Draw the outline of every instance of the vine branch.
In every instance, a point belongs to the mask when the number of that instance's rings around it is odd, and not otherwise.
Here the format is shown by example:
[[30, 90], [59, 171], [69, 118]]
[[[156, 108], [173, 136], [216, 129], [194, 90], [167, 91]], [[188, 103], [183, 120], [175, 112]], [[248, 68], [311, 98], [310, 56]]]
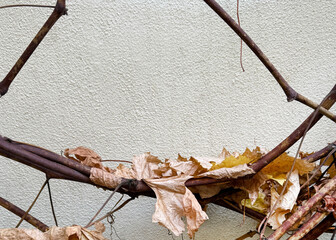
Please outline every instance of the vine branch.
[[54, 10], [50, 16], [37, 34], [14, 65], [0, 84], [0, 98], [6, 94], [11, 84], [24, 65], [33, 53], [44, 38], [52, 27], [61, 16], [66, 14], [67, 13], [67, 9], [65, 7], [65, 0], [57, 0], [56, 7], [55, 5]]
[[[243, 40], [265, 66], [273, 76], [281, 87], [287, 97], [287, 101], [291, 101], [296, 100], [314, 109], [317, 109], [319, 105], [311, 100], [296, 92], [288, 83], [284, 78], [267, 57], [257, 45], [237, 23], [226, 12], [215, 0], [204, 0], [205, 3], [220, 16], [235, 33]], [[336, 123], [336, 116], [325, 108], [321, 107], [318, 111]]]
[[0, 198], [0, 205], [21, 218], [24, 216], [25, 216], [24, 220], [31, 224], [33, 226], [44, 232], [48, 230], [49, 227], [36, 218], [29, 214], [26, 214], [26, 211], [25, 211], [20, 208], [16, 206], [10, 202], [1, 197]]

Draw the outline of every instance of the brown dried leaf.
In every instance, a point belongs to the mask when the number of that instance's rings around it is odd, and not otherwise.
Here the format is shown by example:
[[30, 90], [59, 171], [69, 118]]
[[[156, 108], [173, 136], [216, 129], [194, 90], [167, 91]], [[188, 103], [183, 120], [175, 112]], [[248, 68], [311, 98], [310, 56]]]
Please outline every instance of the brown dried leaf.
[[219, 154], [219, 158], [224, 160], [226, 158], [232, 155], [231, 154], [230, 152], [225, 149], [227, 148], [223, 148], [223, 149], [220, 155]]
[[133, 161], [132, 169], [133, 169], [135, 175], [134, 175], [137, 180], [139, 180], [147, 178], [158, 178], [162, 175], [158, 175], [156, 170], [160, 169], [159, 168], [159, 164], [163, 163], [157, 158], [157, 157], [150, 154], [150, 153], [146, 153], [138, 156], [134, 156]]
[[190, 188], [189, 189], [194, 193], [198, 193], [202, 199], [207, 198], [209, 198], [216, 195], [221, 191], [222, 187], [221, 185], [217, 185], [213, 184], [214, 185], [204, 185], [194, 186]]
[[145, 179], [144, 181], [152, 188], [156, 195], [157, 200], [155, 212], [152, 218], [152, 222], [157, 222], [172, 231], [177, 236], [181, 234], [184, 230], [184, 223], [181, 219], [184, 215], [187, 219], [188, 233], [191, 238], [204, 221], [208, 219], [207, 215], [202, 209], [195, 197], [190, 190], [185, 187], [185, 181], [191, 177], [189, 176], [175, 176], [175, 177], [156, 179]]
[[263, 154], [260, 149], [260, 147], [257, 147], [252, 151], [248, 148], [247, 147], [245, 151], [242, 155], [250, 159], [251, 162], [254, 162], [261, 158]]
[[198, 177], [209, 177], [217, 179], [224, 179], [222, 178], [232, 179], [248, 175], [253, 174], [255, 173], [253, 169], [251, 169], [247, 164], [244, 164], [236, 166], [229, 168], [221, 168], [203, 173], [197, 176]]
[[[272, 227], [273, 229], [277, 229], [286, 219], [285, 215], [291, 211], [296, 203], [297, 198], [300, 191], [299, 177], [298, 170], [294, 170], [291, 174], [288, 180], [290, 182], [289, 183], [285, 192], [278, 203], [273, 213], [270, 217], [269, 219], [269, 223]], [[271, 191], [271, 207], [275, 204], [277, 200], [280, 196], [278, 192], [272, 186]]]
[[119, 164], [117, 168], [112, 170], [112, 172], [110, 173], [112, 173], [116, 176], [121, 178], [134, 179], [136, 178], [133, 169], [131, 169], [122, 164]]
[[208, 170], [204, 168], [199, 161], [192, 157], [188, 160], [187, 159], [182, 157], [179, 155], [177, 160], [168, 160], [169, 163], [169, 167], [178, 175], [185, 175], [192, 176], [197, 175], [203, 172], [207, 171]]
[[67, 149], [63, 152], [66, 157], [82, 163], [83, 164], [91, 167], [102, 168], [103, 168], [103, 166], [101, 162], [101, 157], [96, 153], [92, 150], [88, 148], [80, 146], [74, 149]]
[[264, 174], [259, 172], [260, 173], [255, 174], [251, 179], [239, 179], [235, 181], [232, 182], [232, 187], [233, 187], [241, 189], [245, 191], [249, 194], [249, 198], [252, 205], [256, 201], [259, 196], [260, 193], [262, 193], [261, 186], [264, 185], [267, 179], [265, 175]]
[[60, 228], [62, 227], [53, 227], [46, 232], [42, 232], [37, 229], [16, 229], [18, 228], [10, 229], [0, 229], [0, 240], [11, 240], [15, 239], [26, 240], [67, 240], [71, 239], [86, 240], [108, 240], [102, 236], [104, 231], [105, 231], [105, 227], [102, 227], [100, 223], [99, 225], [95, 225], [96, 230], [89, 230], [80, 226], [75, 225], [75, 226], [66, 227]]
[[101, 186], [114, 189], [115, 188], [121, 183], [123, 177], [117, 176], [113, 173], [111, 173], [105, 170], [97, 168], [91, 168], [90, 175], [90, 180], [96, 184], [100, 186]]

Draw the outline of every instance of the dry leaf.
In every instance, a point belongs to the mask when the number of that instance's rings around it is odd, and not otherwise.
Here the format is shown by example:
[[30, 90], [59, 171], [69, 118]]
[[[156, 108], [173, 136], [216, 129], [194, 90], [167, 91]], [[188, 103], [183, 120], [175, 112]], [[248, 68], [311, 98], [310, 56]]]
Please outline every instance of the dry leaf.
[[253, 169], [251, 169], [247, 164], [244, 164], [236, 166], [229, 168], [221, 168], [203, 173], [197, 176], [198, 177], [209, 177], [217, 179], [224, 179], [222, 178], [232, 179], [248, 175], [253, 174], [255, 173]]
[[[288, 180], [289, 182], [287, 186], [287, 189], [283, 195], [280, 199], [274, 212], [270, 217], [269, 219], [269, 223], [272, 227], [273, 229], [277, 229], [286, 219], [285, 215], [290, 212], [293, 208], [295, 204], [300, 191], [299, 177], [298, 170], [294, 170], [291, 174]], [[271, 190], [271, 206], [273, 206], [276, 202], [279, 197], [280, 197], [278, 192], [276, 191], [274, 187], [272, 187]]]
[[192, 192], [188, 189], [186, 187], [186, 191], [183, 197], [183, 198], [184, 216], [185, 214], [187, 220], [187, 224], [188, 234], [190, 238], [194, 237], [195, 232], [197, 232], [199, 228], [205, 220], [209, 219], [208, 218], [207, 214], [202, 210], [202, 208]]
[[216, 164], [221, 162], [224, 160], [220, 158], [202, 157], [191, 157], [190, 160], [191, 161], [195, 162], [201, 166], [199, 173], [201, 173], [210, 170], [212, 167], [214, 162]]
[[198, 193], [202, 199], [207, 198], [209, 198], [216, 195], [221, 191], [222, 187], [221, 185], [213, 184], [211, 185], [204, 185], [194, 186], [190, 188], [189, 189], [194, 193]]
[[251, 204], [255, 204], [254, 203], [262, 192], [261, 188], [265, 183], [267, 179], [265, 175], [259, 172], [260, 173], [255, 174], [252, 178], [248, 179], [239, 179], [237, 180], [232, 182], [232, 187], [238, 188], [243, 190], [247, 192], [249, 194], [249, 198], [251, 202]]
[[182, 219], [183, 216], [187, 217], [188, 233], [191, 238], [204, 221], [208, 219], [207, 215], [202, 209], [195, 197], [190, 190], [185, 187], [185, 181], [192, 177], [190, 176], [175, 176], [175, 177], [156, 179], [144, 179], [145, 182], [152, 188], [156, 195], [157, 200], [155, 212], [151, 220], [164, 226], [174, 233], [177, 236], [183, 232], [185, 228]]
[[103, 168], [101, 161], [101, 157], [96, 153], [92, 150], [88, 148], [80, 146], [74, 149], [67, 149], [63, 152], [66, 157], [82, 163], [83, 164], [91, 167], [102, 168]]
[[89, 230], [80, 226], [61, 227], [53, 227], [46, 232], [42, 232], [37, 229], [20, 229], [16, 228], [10, 229], [0, 229], [0, 240], [14, 240], [18, 239], [23, 240], [67, 240], [71, 239], [82, 240], [108, 240], [102, 236], [105, 229], [101, 223], [95, 226], [97, 230]]
[[[283, 173], [287, 174], [290, 170], [294, 160], [294, 157], [289, 156], [287, 153], [283, 153], [277, 158], [261, 170], [264, 174], [269, 175], [275, 176], [280, 174]], [[301, 159], [296, 159], [294, 169], [298, 170], [298, 174], [301, 175], [311, 172], [315, 167], [315, 164]]]
[[101, 186], [114, 189], [115, 188], [121, 183], [122, 179], [122, 177], [119, 177], [114, 174], [102, 169], [96, 168], [91, 168], [90, 175], [90, 180], [96, 184], [100, 186]]
[[259, 193], [257, 197], [253, 203], [251, 199], [245, 199], [241, 200], [241, 204], [244, 206], [254, 210], [261, 213], [266, 214], [269, 207], [268, 203], [267, 205], [265, 200], [265, 196], [263, 193]]
[[133, 169], [131, 169], [122, 164], [119, 164], [117, 168], [112, 171], [109, 172], [113, 173], [116, 176], [121, 178], [132, 179], [136, 178]]
[[162, 177], [156, 173], [159, 168], [159, 164], [161, 164], [161, 162], [157, 157], [150, 154], [151, 153], [146, 153], [138, 156], [134, 156], [133, 161], [132, 169], [133, 169], [135, 176], [136, 179], [139, 180], [147, 178], [157, 178]]
[[231, 154], [231, 153], [224, 148], [223, 149], [220, 155], [219, 154], [219, 158], [224, 160], [226, 158], [232, 155]]
[[[197, 160], [191, 156], [189, 160], [178, 155], [178, 159], [176, 160], [168, 160], [169, 166], [173, 171], [175, 171], [177, 175], [184, 175], [193, 176], [207, 171], [207, 169], [203, 167], [201, 163]], [[211, 163], [208, 164], [211, 165]]]

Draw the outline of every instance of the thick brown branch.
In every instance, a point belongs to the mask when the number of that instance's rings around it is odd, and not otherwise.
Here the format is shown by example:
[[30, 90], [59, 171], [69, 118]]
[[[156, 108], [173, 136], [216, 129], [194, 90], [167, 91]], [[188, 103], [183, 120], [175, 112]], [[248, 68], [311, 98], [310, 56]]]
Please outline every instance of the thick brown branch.
[[10, 143], [11, 142], [6, 139], [0, 136], [0, 149], [1, 153], [5, 153], [15, 160], [19, 160], [19, 161], [23, 159], [29, 160], [29, 162], [35, 166], [40, 166], [46, 169], [48, 169], [59, 174], [65, 175], [66, 177], [76, 179], [82, 182], [91, 183], [91, 182], [88, 177], [68, 167], [58, 163], [50, 161], [37, 155], [20, 148], [20, 147]]
[[297, 95], [296, 91], [290, 87], [290, 86], [280, 73], [270, 61], [267, 57], [255, 43], [247, 34], [226, 12], [216, 1], [212, 0], [204, 0], [229, 26], [248, 46], [256, 55], [265, 66], [270, 72], [277, 81], [285, 93], [289, 102], [296, 99]]
[[12, 143], [17, 145], [21, 148], [35, 154], [39, 156], [61, 164], [65, 166], [69, 167], [77, 171], [82, 173], [87, 176], [90, 176], [90, 167], [87, 166], [80, 163], [61, 156], [59, 154], [55, 153], [43, 148], [36, 146], [20, 142], [12, 141]]
[[0, 97], [6, 94], [10, 86], [14, 79], [27, 61], [41, 42], [47, 34], [52, 27], [60, 17], [66, 13], [65, 2], [65, 0], [57, 0], [56, 6], [54, 10], [48, 19], [34, 38], [23, 53], [9, 72], [0, 84]]
[[[310, 129], [321, 119], [322, 115], [321, 113], [316, 114], [312, 113], [297, 129], [278, 145], [271, 151], [269, 152], [260, 159], [255, 163], [251, 165], [251, 168], [256, 172], [260, 171], [263, 168], [284, 152], [290, 147], [294, 144], [302, 137], [304, 133], [307, 128]], [[331, 91], [327, 96], [321, 103], [321, 106], [326, 107], [324, 108], [328, 109], [335, 103], [336, 99], [336, 84]]]
[[[26, 212], [20, 208], [16, 206], [8, 201], [0, 197], [0, 205], [8, 210], [21, 218], [26, 214]], [[31, 215], [29, 214], [28, 213], [26, 217], [25, 215], [25, 220], [32, 225], [40, 230], [44, 232], [48, 230], [48, 226], [43, 223]]]
[[327, 214], [326, 212], [317, 212], [302, 226], [301, 226], [299, 230], [293, 235], [289, 238], [287, 239], [290, 240], [297, 240], [302, 239], [303, 235], [304, 236], [318, 224]]
[[[257, 45], [247, 34], [230, 16], [215, 0], [204, 0], [228, 25], [247, 45], [255, 54], [259, 59], [265, 66], [273, 76], [281, 87], [286, 95], [288, 101], [296, 100], [314, 109], [318, 109], [319, 105], [310, 100], [302, 95], [297, 93], [288, 83], [267, 57]], [[332, 121], [336, 122], [336, 116], [325, 108], [320, 106], [319, 111], [319, 112], [324, 115], [331, 119]]]
[[303, 240], [315, 240], [321, 235], [328, 230], [329, 226], [330, 228], [336, 220], [333, 214], [334, 213], [330, 213], [325, 219], [321, 221], [318, 225], [302, 238], [300, 239]]
[[[12, 159], [46, 173], [49, 178], [63, 179], [86, 183], [99, 187], [101, 187], [92, 182], [89, 177], [91, 168], [83, 165], [71, 159], [65, 158], [50, 151], [39, 147], [14, 141], [0, 136], [0, 155]], [[132, 197], [136, 197], [140, 195], [155, 197], [154, 193], [144, 182], [131, 179], [125, 180], [130, 184], [127, 184], [118, 192], [127, 194]]]
[[326, 157], [333, 148], [336, 148], [336, 141], [335, 141], [324, 148], [302, 159], [309, 161], [310, 162], [314, 162], [322, 158]]
[[49, 178], [61, 179], [74, 180], [74, 179], [64, 175], [56, 172], [51, 169], [46, 168], [34, 163], [30, 162], [29, 159], [23, 158], [9, 152], [5, 151], [0, 148], [0, 155], [14, 160], [31, 167], [35, 169], [45, 173]]

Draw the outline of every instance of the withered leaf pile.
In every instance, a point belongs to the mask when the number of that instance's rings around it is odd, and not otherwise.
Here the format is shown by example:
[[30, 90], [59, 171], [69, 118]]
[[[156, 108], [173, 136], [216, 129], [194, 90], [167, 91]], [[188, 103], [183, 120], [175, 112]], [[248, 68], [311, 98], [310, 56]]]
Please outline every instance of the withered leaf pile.
[[24, 240], [67, 240], [71, 239], [72, 240], [108, 240], [102, 236], [105, 229], [104, 224], [100, 223], [95, 223], [95, 230], [89, 230], [77, 225], [63, 228], [54, 226], [46, 232], [42, 232], [37, 229], [20, 229], [16, 228], [6, 229], [0, 229], [0, 240], [13, 240], [17, 239]]
[[[283, 195], [279, 200], [288, 173], [293, 164], [294, 158], [285, 153], [281, 155], [259, 173], [250, 178], [243, 179], [238, 177], [254, 174], [254, 171], [247, 165], [257, 160], [265, 153], [258, 147], [252, 151], [247, 148], [243, 154], [231, 153], [224, 149], [218, 158], [191, 157], [187, 158], [178, 155], [177, 159], [166, 159], [162, 161], [149, 153], [142, 154], [134, 157], [131, 169], [121, 164], [115, 169], [111, 169], [102, 165], [100, 156], [88, 148], [81, 147], [74, 149], [67, 149], [64, 154], [70, 158], [92, 167], [90, 179], [98, 185], [110, 188], [116, 188], [123, 178], [142, 180], [154, 191], [157, 199], [155, 212], [151, 221], [161, 224], [178, 236], [185, 230], [184, 218], [187, 224], [188, 234], [192, 238], [203, 222], [209, 218], [200, 205], [193, 193], [197, 193], [203, 198], [208, 198], [217, 195], [222, 189], [233, 187], [245, 191], [248, 195], [240, 194], [233, 198], [235, 202], [241, 206], [243, 205], [259, 212], [266, 214], [278, 199], [279, 203], [270, 217], [269, 222], [273, 229], [278, 228], [288, 216], [296, 205], [296, 201], [300, 190], [300, 179], [306, 179], [306, 174], [312, 171], [315, 165], [301, 159], [297, 159], [294, 166], [294, 170], [288, 179], [288, 183]], [[219, 179], [229, 179], [225, 183], [194, 187], [189, 189], [184, 184], [189, 178], [209, 177]]]

